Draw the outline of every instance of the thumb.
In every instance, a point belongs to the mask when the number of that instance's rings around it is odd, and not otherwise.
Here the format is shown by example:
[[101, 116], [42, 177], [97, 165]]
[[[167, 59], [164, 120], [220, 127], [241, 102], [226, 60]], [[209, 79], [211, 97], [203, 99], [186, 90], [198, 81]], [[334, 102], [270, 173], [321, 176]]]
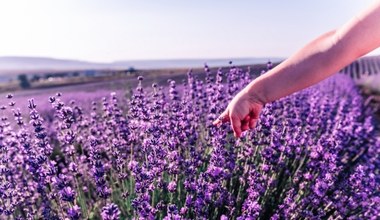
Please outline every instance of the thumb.
[[220, 125], [229, 121], [229, 118], [228, 109], [226, 109], [213, 123], [213, 125]]

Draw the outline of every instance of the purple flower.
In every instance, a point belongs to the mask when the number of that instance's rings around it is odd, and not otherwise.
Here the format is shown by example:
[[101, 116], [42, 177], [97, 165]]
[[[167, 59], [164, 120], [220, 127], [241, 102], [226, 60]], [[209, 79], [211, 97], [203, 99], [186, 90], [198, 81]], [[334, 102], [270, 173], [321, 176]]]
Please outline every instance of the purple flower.
[[[260, 116], [255, 130], [246, 132], [238, 141], [233, 136], [230, 126], [225, 124], [218, 128], [211, 123], [225, 108], [234, 95], [261, 73], [255, 68], [243, 68], [231, 65], [230, 70], [210, 68], [206, 65], [203, 73], [188, 71], [187, 79], [178, 84], [171, 78], [166, 86], [162, 86], [159, 80], [150, 87], [143, 87], [143, 77], [138, 77], [135, 90], [111, 92], [100, 88], [86, 96], [80, 91], [52, 96], [43, 104], [37, 106], [34, 98], [28, 101], [29, 117], [25, 117], [23, 102], [7, 95], [3, 103], [12, 102], [11, 107], [1, 104], [0, 133], [0, 218], [23, 219], [56, 219], [60, 218], [77, 219], [99, 218], [108, 219], [194, 219], [347, 219], [371, 219], [379, 215], [380, 200], [379, 193], [380, 142], [370, 109], [364, 106], [364, 102], [355, 85], [349, 78], [338, 75], [310, 88], [265, 105]], [[268, 63], [268, 70], [274, 64]], [[37, 96], [35, 100], [45, 100]], [[107, 205], [99, 208], [99, 204]]]
[[81, 217], [81, 210], [79, 206], [75, 205], [74, 206], [68, 209], [67, 213], [68, 217], [72, 220], [79, 220]]
[[177, 187], [177, 185], [175, 181], [171, 181], [168, 185], [168, 187], [167, 187], [169, 192], [175, 192]]
[[101, 216], [103, 220], [116, 220], [120, 219], [120, 214], [121, 214], [119, 209], [117, 205], [113, 203], [107, 205], [102, 208]]
[[68, 187], [64, 187], [60, 192], [60, 196], [63, 201], [73, 202], [75, 198], [75, 192], [71, 187], [67, 186]]

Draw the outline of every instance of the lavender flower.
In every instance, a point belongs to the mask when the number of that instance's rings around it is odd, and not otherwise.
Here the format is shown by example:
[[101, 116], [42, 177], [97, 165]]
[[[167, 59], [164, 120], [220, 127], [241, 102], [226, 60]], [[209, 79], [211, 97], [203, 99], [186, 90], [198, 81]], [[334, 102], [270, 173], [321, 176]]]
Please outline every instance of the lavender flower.
[[[376, 219], [380, 212], [380, 199], [379, 194], [380, 142], [371, 112], [364, 107], [364, 103], [354, 83], [346, 76], [335, 76], [317, 85], [277, 101], [265, 105], [254, 131], [246, 132], [241, 139], [235, 140], [228, 125], [217, 128], [210, 124], [223, 110], [234, 95], [260, 73], [255, 67], [244, 69], [231, 64], [230, 69], [215, 69], [205, 65], [204, 72], [188, 71], [187, 80], [177, 81], [170, 79], [165, 87], [156, 82], [150, 87], [144, 87], [148, 77], [138, 77], [136, 89], [124, 97], [120, 91], [88, 96], [66, 93], [58, 93], [37, 106], [37, 98], [27, 101], [29, 112], [24, 112], [25, 101], [16, 96], [6, 94], [0, 109], [0, 218], [23, 219], [259, 219]], [[268, 63], [265, 73], [274, 64]]]
[[102, 210], [101, 215], [103, 220], [118, 220], [120, 217], [120, 212], [118, 206], [112, 203], [103, 207]]

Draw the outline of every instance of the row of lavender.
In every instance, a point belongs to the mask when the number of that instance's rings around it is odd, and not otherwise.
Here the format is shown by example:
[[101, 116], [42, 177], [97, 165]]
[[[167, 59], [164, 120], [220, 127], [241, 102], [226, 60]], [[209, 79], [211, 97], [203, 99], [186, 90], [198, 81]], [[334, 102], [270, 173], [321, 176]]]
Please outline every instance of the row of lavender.
[[380, 57], [378, 56], [371, 56], [367, 57], [363, 57], [359, 59], [356, 60], [342, 69], [340, 72], [348, 75], [352, 78], [354, 79], [358, 79], [362, 78], [366, 76], [374, 75], [380, 73]]
[[[234, 139], [229, 126], [214, 127], [210, 124], [226, 106], [229, 100], [251, 80], [249, 72], [233, 67], [228, 71], [220, 70], [214, 75], [206, 68], [206, 81], [201, 81], [189, 73], [187, 82], [179, 86], [173, 81], [169, 81], [169, 86], [164, 88], [154, 84], [152, 89], [145, 89], [141, 86], [142, 76], [138, 79], [140, 83], [131, 98], [117, 97], [114, 92], [108, 97], [93, 102], [90, 108], [81, 105], [80, 100], [64, 103], [60, 93], [49, 98], [49, 105], [36, 106], [35, 100], [29, 100], [29, 114], [19, 111], [17, 107], [26, 104], [13, 102], [12, 95], [8, 95], [10, 106], [3, 106], [0, 130], [0, 217], [14, 219], [178, 219], [296, 219], [303, 218], [362, 219], [377, 218], [380, 214], [380, 141], [376, 139], [370, 112], [366, 111], [354, 84], [347, 76], [335, 76], [318, 85], [265, 106], [255, 131], [246, 132], [240, 140]], [[47, 108], [52, 108], [52, 113], [40, 115]], [[15, 118], [6, 117], [10, 111]]]

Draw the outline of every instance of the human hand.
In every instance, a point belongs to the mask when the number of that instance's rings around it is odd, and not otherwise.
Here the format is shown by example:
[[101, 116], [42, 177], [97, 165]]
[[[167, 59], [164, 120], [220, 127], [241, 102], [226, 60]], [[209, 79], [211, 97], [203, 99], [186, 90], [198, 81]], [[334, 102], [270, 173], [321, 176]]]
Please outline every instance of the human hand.
[[261, 111], [263, 107], [264, 103], [255, 95], [245, 89], [237, 94], [231, 101], [225, 110], [220, 116], [220, 117], [213, 122], [214, 125], [219, 125], [223, 123], [230, 122], [236, 138], [240, 137], [242, 132], [251, 129], [255, 127]]

